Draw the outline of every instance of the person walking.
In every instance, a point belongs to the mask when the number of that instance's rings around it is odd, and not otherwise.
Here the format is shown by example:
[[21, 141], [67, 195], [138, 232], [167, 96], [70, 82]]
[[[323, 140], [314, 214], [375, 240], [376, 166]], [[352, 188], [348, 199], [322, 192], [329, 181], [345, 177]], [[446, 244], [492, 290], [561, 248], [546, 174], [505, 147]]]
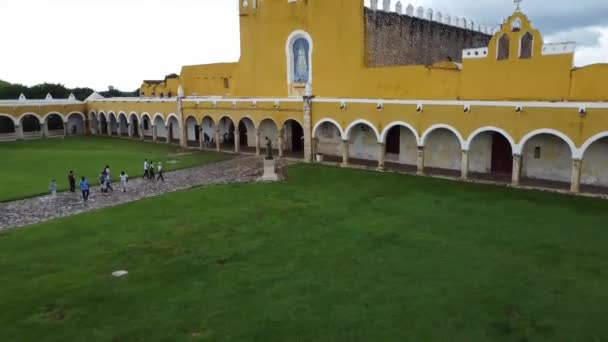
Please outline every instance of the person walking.
[[79, 185], [80, 189], [81, 190], [84, 202], [86, 202], [88, 201], [89, 193], [89, 184], [85, 177], [82, 177]]
[[108, 172], [106, 175], [106, 193], [109, 190], [113, 192], [114, 191], [112, 186], [111, 183], [111, 176]]
[[148, 170], [149, 179], [155, 181], [156, 181], [155, 177], [154, 168], [154, 164], [152, 160], [151, 159]]
[[128, 180], [128, 175], [124, 172], [126, 171], [121, 171], [120, 178], [121, 185], [124, 193], [125, 191], [126, 193], [126, 188]]
[[104, 167], [104, 171], [106, 175], [106, 176], [110, 176], [110, 169], [109, 165], [106, 165], [105, 169]]
[[52, 179], [50, 184], [49, 187], [50, 192], [53, 197], [56, 196], [57, 189], [57, 185], [55, 179]]
[[144, 179], [149, 179], [149, 164], [147, 158], [146, 158], [144, 162]]
[[107, 189], [106, 186], [106, 177], [105, 172], [101, 172], [99, 176], [100, 185], [100, 189], [102, 193], [105, 193]]
[[75, 175], [73, 170], [70, 170], [68, 175], [68, 179], [70, 188], [70, 192], [74, 193], [75, 192], [76, 184], [76, 180]]
[[163, 171], [163, 167], [161, 162], [159, 160], [158, 165], [158, 176], [157, 181], [159, 180], [163, 180], [161, 181], [164, 182]]

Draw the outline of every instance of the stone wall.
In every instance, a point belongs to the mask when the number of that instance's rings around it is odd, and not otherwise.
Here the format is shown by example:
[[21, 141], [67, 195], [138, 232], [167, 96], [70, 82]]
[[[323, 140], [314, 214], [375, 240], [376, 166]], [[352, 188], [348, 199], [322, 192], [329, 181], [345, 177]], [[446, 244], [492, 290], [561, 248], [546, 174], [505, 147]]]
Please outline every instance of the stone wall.
[[406, 15], [401, 15], [394, 12], [375, 11], [366, 8], [365, 12], [366, 34], [366, 62], [368, 66], [373, 67], [404, 65], [430, 65], [437, 62], [444, 61], [449, 57], [455, 62], [462, 62], [462, 49], [486, 47], [492, 36], [484, 33]]

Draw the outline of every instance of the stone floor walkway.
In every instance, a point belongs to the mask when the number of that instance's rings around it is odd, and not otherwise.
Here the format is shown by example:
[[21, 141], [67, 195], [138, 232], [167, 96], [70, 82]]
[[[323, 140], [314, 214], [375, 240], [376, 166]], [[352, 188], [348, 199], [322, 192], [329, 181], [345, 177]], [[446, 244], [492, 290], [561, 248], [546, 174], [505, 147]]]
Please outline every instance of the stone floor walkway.
[[120, 189], [120, 185], [116, 180], [118, 175], [112, 175], [115, 180], [113, 193], [101, 194], [98, 184], [93, 183], [88, 203], [84, 203], [78, 188], [76, 193], [65, 192], [59, 193], [54, 197], [49, 195], [0, 204], [0, 231], [11, 229], [94, 210], [157, 196], [166, 193], [178, 191], [204, 185], [253, 182], [258, 180], [263, 172], [263, 161], [260, 157], [242, 156], [226, 161], [213, 163], [193, 168], [165, 173], [165, 182], [155, 182], [142, 179], [133, 179], [128, 182], [127, 192], [123, 193]]

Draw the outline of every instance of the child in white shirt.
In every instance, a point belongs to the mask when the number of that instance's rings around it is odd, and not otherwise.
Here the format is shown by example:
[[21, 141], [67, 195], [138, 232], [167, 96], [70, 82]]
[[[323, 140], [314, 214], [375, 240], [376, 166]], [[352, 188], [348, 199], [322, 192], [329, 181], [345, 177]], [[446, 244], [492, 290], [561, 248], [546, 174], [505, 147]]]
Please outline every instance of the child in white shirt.
[[120, 178], [121, 185], [124, 193], [125, 191], [126, 193], [126, 187], [128, 180], [128, 175], [123, 171], [121, 171]]

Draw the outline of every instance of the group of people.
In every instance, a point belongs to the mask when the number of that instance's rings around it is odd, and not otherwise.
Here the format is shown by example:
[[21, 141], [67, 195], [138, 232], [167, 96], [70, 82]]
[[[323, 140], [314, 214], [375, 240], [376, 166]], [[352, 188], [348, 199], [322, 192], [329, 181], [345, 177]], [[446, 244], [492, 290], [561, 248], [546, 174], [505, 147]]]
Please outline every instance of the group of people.
[[[100, 190], [103, 193], [113, 192], [111, 171], [109, 165], [106, 165], [99, 174]], [[145, 158], [144, 167], [144, 178], [156, 181], [160, 180], [164, 182], [164, 179], [162, 163], [159, 162], [157, 166], [158, 170], [158, 178], [155, 178], [154, 165], [153, 161], [148, 162]], [[82, 193], [83, 200], [87, 203], [90, 192], [90, 185], [88, 180], [83, 175], [79, 183], [79, 187]], [[69, 182], [70, 192], [74, 193], [76, 190], [76, 175], [74, 171], [70, 170], [67, 177]], [[129, 178], [128, 174], [122, 170], [119, 176], [122, 191], [127, 192], [127, 185]], [[52, 179], [49, 188], [52, 196], [55, 196], [57, 192], [57, 183], [55, 179]]]
[[164, 182], [163, 167], [161, 162], [158, 162], [157, 167], [158, 172], [158, 176], [156, 178], [155, 174], [155, 170], [154, 163], [151, 159], [149, 163], [147, 157], [144, 161], [144, 179], [156, 181], [160, 180]]

